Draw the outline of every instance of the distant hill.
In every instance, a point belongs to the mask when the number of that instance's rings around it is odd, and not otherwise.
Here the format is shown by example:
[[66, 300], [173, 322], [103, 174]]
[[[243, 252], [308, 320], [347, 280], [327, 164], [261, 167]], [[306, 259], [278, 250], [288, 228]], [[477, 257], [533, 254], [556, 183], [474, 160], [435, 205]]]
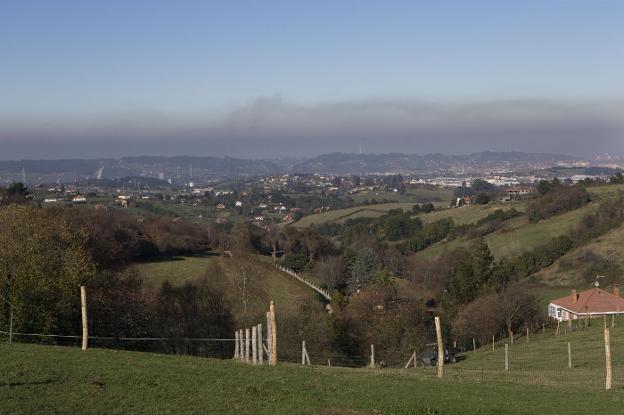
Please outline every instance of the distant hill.
[[465, 169], [504, 168], [513, 169], [543, 167], [549, 167], [562, 163], [581, 162], [580, 158], [565, 155], [513, 152], [495, 152], [487, 151], [465, 155], [455, 155], [433, 154], [422, 155], [397, 153], [377, 154], [330, 153], [319, 156], [293, 166], [293, 172], [310, 173], [344, 174], [407, 173], [431, 173], [454, 169]]
[[261, 175], [279, 174], [285, 172], [285, 167], [272, 161], [242, 159], [227, 157], [195, 157], [191, 156], [161, 157], [142, 156], [116, 159], [102, 159], [86, 160], [78, 159], [56, 160], [38, 160], [0, 161], [0, 178], [6, 179], [19, 180], [23, 170], [28, 182], [35, 183], [56, 181], [71, 182], [77, 179], [90, 179], [94, 178], [113, 179], [125, 177], [146, 177], [187, 180], [191, 178], [191, 169], [193, 178], [224, 178], [251, 177]]
[[352, 174], [412, 173], [423, 174], [438, 174], [443, 172], [472, 171], [488, 169], [501, 169], [511, 170], [545, 168], [579, 162], [579, 158], [562, 155], [513, 152], [487, 152], [464, 155], [454, 155], [432, 154], [424, 155], [393, 153], [387, 154], [361, 154], [333, 153], [321, 155], [312, 159], [286, 158], [270, 160], [204, 156], [179, 156], [173, 157], [153, 156], [128, 157], [117, 159], [86, 159], [0, 161], [0, 181], [20, 180], [23, 170], [29, 183], [37, 183], [57, 181], [68, 182], [93, 178], [112, 179], [127, 177], [148, 177], [179, 180], [200, 179], [239, 178], [290, 173], [320, 173], [345, 175]]

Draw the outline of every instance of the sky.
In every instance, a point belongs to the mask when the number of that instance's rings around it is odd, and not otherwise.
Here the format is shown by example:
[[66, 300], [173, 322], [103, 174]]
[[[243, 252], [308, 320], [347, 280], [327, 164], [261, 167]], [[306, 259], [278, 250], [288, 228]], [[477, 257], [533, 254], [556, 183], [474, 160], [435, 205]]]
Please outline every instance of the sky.
[[117, 157], [127, 155], [228, 155], [246, 157], [311, 156], [330, 151], [430, 153], [466, 153], [485, 150], [547, 152], [586, 155], [602, 152], [624, 153], [624, 2], [618, 0], [366, 1], [233, 1], [67, 1], [1, 0], [0, 5], [0, 159], [88, 157]]

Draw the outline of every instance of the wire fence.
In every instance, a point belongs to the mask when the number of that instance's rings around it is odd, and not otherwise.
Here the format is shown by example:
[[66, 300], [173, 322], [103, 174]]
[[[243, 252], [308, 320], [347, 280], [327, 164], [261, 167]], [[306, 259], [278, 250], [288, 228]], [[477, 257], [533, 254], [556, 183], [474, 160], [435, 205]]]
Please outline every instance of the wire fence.
[[[624, 389], [624, 316], [613, 316], [608, 318], [577, 320], [570, 323], [556, 323], [515, 334], [510, 337], [462, 339], [458, 341], [449, 336], [445, 338], [445, 355], [444, 377], [455, 381], [504, 382], [585, 388], [603, 389], [609, 384], [608, 373], [609, 369], [612, 388]], [[301, 340], [285, 337], [284, 342], [289, 344], [289, 350], [280, 352], [277, 346], [279, 360], [308, 365], [355, 368], [370, 368], [405, 371], [426, 377], [436, 377], [437, 352], [432, 343], [415, 345], [411, 349], [404, 347], [398, 350], [381, 344], [332, 347], [307, 345], [302, 341], [301, 360], [292, 346]], [[101, 330], [95, 330], [96, 334], [88, 337], [90, 347], [96, 347], [212, 357], [231, 359], [242, 353], [241, 330], [234, 337], [201, 337], [103, 336]], [[36, 342], [50, 344], [80, 346], [83, 334], [58, 334], [0, 331], [1, 341]], [[270, 345], [266, 335], [263, 340], [259, 335], [259, 354], [268, 350]], [[262, 324], [258, 324], [258, 333], [262, 332]], [[282, 343], [277, 335], [277, 342]]]

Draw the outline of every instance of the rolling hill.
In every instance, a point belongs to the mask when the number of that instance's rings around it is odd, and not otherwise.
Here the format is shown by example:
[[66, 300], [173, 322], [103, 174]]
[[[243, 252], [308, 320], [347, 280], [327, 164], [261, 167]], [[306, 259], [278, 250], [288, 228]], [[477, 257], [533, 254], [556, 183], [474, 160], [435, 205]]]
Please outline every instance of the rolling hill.
[[256, 321], [263, 322], [269, 301], [274, 301], [277, 308], [286, 314], [295, 313], [301, 304], [311, 304], [310, 311], [319, 314], [326, 313], [316, 293], [292, 277], [276, 269], [267, 258], [255, 255], [249, 256], [221, 257], [217, 256], [197, 257], [177, 257], [164, 261], [140, 263], [132, 266], [141, 275], [145, 285], [151, 289], [158, 289], [164, 281], [168, 280], [175, 285], [181, 285], [187, 282], [199, 281], [206, 277], [212, 285], [221, 289], [224, 299], [238, 322]]

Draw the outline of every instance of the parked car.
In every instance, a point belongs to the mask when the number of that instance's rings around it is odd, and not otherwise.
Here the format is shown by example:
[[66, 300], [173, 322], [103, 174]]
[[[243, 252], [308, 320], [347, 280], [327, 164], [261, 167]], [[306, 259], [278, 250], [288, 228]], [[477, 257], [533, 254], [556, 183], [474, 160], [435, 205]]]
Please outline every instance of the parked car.
[[[425, 366], [429, 365], [430, 366], [436, 366], [438, 359], [438, 347], [434, 346], [431, 350], [427, 350], [420, 355], [420, 359]], [[455, 350], [450, 350], [446, 347], [444, 350], [444, 363], [453, 363], [457, 362]]]

